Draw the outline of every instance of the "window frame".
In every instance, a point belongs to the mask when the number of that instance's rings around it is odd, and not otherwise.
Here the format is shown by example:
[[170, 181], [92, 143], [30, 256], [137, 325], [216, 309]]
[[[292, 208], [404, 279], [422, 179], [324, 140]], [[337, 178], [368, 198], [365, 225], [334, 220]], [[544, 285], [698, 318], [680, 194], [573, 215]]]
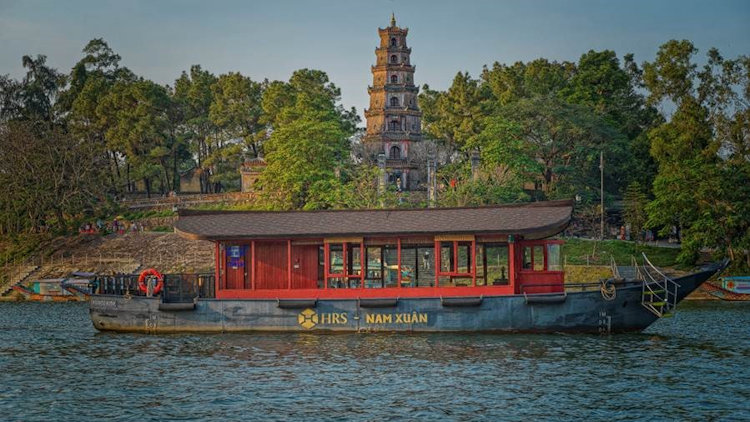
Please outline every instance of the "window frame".
[[[436, 285], [439, 285], [439, 281], [440, 277], [449, 277], [452, 283], [454, 278], [472, 278], [471, 287], [476, 287], [476, 239], [472, 237], [472, 240], [460, 240], [454, 239], [452, 240], [435, 238], [435, 269]], [[459, 266], [458, 255], [459, 244], [464, 244], [464, 246], [469, 246], [468, 265], [468, 272], [464, 273], [458, 271]], [[443, 243], [447, 243], [451, 244], [452, 253], [451, 260], [450, 271], [444, 272], [442, 268], [442, 251]]]
[[508, 286], [512, 284], [511, 275], [511, 261], [513, 258], [511, 252], [510, 243], [506, 242], [482, 242], [477, 244], [477, 248], [482, 247], [482, 259], [480, 264], [482, 265], [482, 277], [485, 287], [491, 287], [496, 285], [490, 283], [488, 276], [487, 249], [490, 248], [504, 247], [506, 250], [506, 276], [507, 284], [502, 284], [497, 286]]
[[[324, 281], [323, 285], [325, 290], [336, 287], [330, 287], [330, 283], [331, 279], [343, 279], [348, 289], [351, 279], [359, 279], [359, 286], [353, 288], [358, 289], [364, 288], [364, 283], [365, 271], [363, 271], [363, 267], [365, 247], [363, 240], [357, 242], [351, 241], [324, 241], [324, 260], [325, 264], [324, 271]], [[338, 246], [340, 244], [342, 248], [342, 272], [335, 273], [331, 272], [331, 246]], [[359, 247], [360, 269], [360, 274], [349, 274], [349, 264], [348, 259], [349, 253], [348, 248]]]
[[[562, 245], [565, 243], [561, 240], [553, 239], [551, 240], [546, 240], [526, 241], [520, 242], [520, 262], [521, 266], [520, 271], [527, 273], [560, 273], [564, 272], [562, 260], [563, 260]], [[552, 245], [554, 244], [560, 245], [560, 264], [561, 270], [549, 270], [548, 245]], [[543, 265], [541, 270], [535, 270], [534, 268], [537, 254], [533, 253], [536, 247], [542, 247], [542, 252]], [[524, 268], [523, 264], [524, 256], [527, 247], [531, 250], [531, 255], [530, 268]]]

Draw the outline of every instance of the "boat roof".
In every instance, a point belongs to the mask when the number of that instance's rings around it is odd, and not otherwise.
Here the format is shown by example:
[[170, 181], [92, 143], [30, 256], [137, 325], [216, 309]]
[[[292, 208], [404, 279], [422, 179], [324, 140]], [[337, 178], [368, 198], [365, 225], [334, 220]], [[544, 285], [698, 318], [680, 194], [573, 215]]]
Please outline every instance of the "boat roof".
[[528, 239], [539, 239], [554, 235], [562, 231], [570, 222], [573, 206], [572, 200], [521, 203], [478, 207], [452, 208], [388, 209], [302, 211], [217, 211], [207, 212], [188, 210], [181, 210], [174, 230], [184, 238], [210, 240], [230, 240], [284, 238], [319, 238], [343, 236], [385, 236], [459, 234], [482, 234], [521, 235]]

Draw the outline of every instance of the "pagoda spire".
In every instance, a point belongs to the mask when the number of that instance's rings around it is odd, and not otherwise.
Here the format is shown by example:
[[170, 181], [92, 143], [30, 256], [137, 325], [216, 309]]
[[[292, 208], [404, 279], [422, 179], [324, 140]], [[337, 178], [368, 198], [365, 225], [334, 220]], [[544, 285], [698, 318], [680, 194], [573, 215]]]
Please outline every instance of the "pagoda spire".
[[395, 13], [392, 12], [390, 26], [378, 29], [380, 44], [375, 48], [376, 63], [371, 68], [373, 86], [367, 87], [370, 97], [369, 108], [364, 112], [367, 123], [366, 135], [363, 140], [373, 154], [383, 154], [387, 157], [384, 164], [389, 183], [396, 184], [399, 190], [408, 190], [417, 189], [421, 186], [423, 171], [422, 159], [416, 154], [412, 157], [409, 151], [420, 151], [412, 148], [422, 140], [421, 125], [422, 114], [418, 105], [419, 87], [415, 85], [414, 76], [415, 68], [410, 61], [411, 48], [407, 45], [408, 28], [397, 27]]

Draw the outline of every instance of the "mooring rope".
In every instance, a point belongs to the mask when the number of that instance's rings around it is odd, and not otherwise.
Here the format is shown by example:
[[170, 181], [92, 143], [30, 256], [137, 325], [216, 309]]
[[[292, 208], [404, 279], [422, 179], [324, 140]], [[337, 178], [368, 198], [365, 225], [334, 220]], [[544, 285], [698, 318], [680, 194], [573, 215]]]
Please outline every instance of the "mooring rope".
[[616, 297], [616, 288], [614, 284], [609, 280], [601, 280], [600, 289], [601, 294], [603, 298], [607, 301], [613, 301]]

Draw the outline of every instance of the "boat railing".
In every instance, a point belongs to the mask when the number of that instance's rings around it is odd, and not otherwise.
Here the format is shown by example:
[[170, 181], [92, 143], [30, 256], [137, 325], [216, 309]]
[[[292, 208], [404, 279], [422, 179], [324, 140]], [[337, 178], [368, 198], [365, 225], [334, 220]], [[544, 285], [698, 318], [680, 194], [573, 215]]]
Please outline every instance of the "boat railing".
[[635, 279], [637, 280], [644, 281], [645, 279], [644, 272], [641, 267], [639, 265], [635, 256], [631, 255], [631, 265], [635, 270]]
[[[582, 292], [580, 291], [601, 290], [602, 281], [598, 281], [596, 282], [568, 283], [564, 283], [562, 286], [565, 291], [573, 292], [575, 291]], [[520, 293], [525, 294], [533, 294], [525, 291], [530, 288], [555, 287], [560, 287], [560, 283], [533, 283], [529, 284], [523, 284], [520, 288]], [[637, 284], [632, 281], [624, 280], [616, 280], [611, 283], [619, 287], [623, 287], [627, 285], [632, 285]]]
[[[198, 297], [203, 298], [215, 298], [215, 282], [213, 274], [186, 273], [164, 274], [164, 288], [160, 294], [164, 302], [189, 302]], [[96, 276], [91, 283], [91, 288], [94, 294], [144, 296], [147, 295], [139, 289], [137, 274], [120, 274], [109, 276]]]
[[657, 316], [661, 317], [667, 314], [676, 307], [679, 284], [677, 283], [653, 265], [644, 253], [642, 253], [644, 261], [643, 269], [644, 279], [642, 283], [642, 305]]
[[610, 265], [611, 271], [615, 280], [622, 280], [623, 278], [621, 275], [615, 259], [614, 256], [610, 256]]

